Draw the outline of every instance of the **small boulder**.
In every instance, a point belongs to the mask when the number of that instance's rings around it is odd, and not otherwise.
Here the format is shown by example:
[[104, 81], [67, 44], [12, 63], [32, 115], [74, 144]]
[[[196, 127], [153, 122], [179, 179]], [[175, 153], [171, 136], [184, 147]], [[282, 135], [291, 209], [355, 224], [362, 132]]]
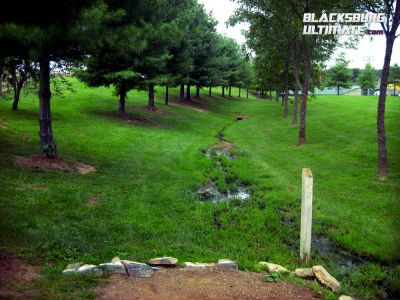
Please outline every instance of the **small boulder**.
[[216, 265], [213, 263], [204, 263], [194, 262], [196, 263], [189, 262], [185, 262], [183, 265], [185, 269], [192, 270], [201, 270], [213, 267]]
[[268, 271], [271, 272], [278, 272], [286, 274], [290, 273], [290, 271], [286, 268], [280, 265], [266, 262], [259, 262], [258, 265], [262, 267], [267, 267]]
[[83, 262], [79, 262], [79, 263], [70, 264], [66, 266], [67, 267], [63, 270], [62, 274], [66, 275], [74, 273], [77, 273], [78, 269], [83, 265], [85, 264]]
[[216, 267], [227, 268], [238, 270], [238, 264], [236, 262], [225, 259], [220, 259], [216, 265]]
[[134, 277], [141, 278], [147, 278], [152, 277], [155, 271], [153, 268], [146, 264], [130, 261], [123, 260], [122, 263], [124, 264], [129, 275]]
[[118, 257], [114, 257], [111, 261], [111, 263], [121, 262], [121, 259]]
[[154, 258], [149, 260], [149, 264], [153, 265], [168, 266], [174, 266], [177, 264], [178, 260], [177, 258], [171, 257], [162, 257], [160, 258]]
[[325, 268], [319, 265], [317, 266], [313, 266], [312, 269], [315, 276], [320, 283], [328, 287], [333, 291], [337, 293], [340, 293], [341, 289], [340, 283], [332, 276], [329, 274]]
[[312, 268], [299, 268], [295, 270], [294, 273], [297, 277], [309, 279], [314, 278], [315, 276], [313, 271]]
[[353, 300], [355, 299], [351, 297], [346, 295], [341, 295], [338, 300]]
[[79, 274], [92, 274], [99, 275], [99, 276], [103, 274], [103, 271], [100, 269], [95, 265], [92, 265], [86, 264], [82, 266], [77, 270], [78, 275]]
[[126, 274], [125, 268], [121, 261], [117, 262], [107, 263], [100, 264], [99, 267], [103, 269], [106, 269], [112, 273], [125, 274]]

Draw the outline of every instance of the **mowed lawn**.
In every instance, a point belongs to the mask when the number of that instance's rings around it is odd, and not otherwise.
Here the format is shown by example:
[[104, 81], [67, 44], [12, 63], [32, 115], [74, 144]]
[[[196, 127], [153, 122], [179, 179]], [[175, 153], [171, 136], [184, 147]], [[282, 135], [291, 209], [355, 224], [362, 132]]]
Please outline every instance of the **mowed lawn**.
[[[3, 249], [19, 252], [32, 261], [43, 265], [43, 276], [38, 285], [43, 298], [74, 298], [94, 296], [86, 290], [93, 282], [87, 284], [59, 275], [67, 263], [82, 261], [96, 264], [111, 260], [113, 256], [144, 262], [151, 257], [169, 255], [177, 257], [181, 261], [215, 261], [220, 258], [236, 259], [241, 269], [254, 270], [257, 261], [269, 261], [293, 268], [301, 266], [295, 247], [299, 242], [301, 169], [308, 166], [314, 174], [314, 206], [313, 235], [326, 237], [344, 250], [366, 258], [370, 261], [361, 267], [343, 271], [327, 258], [314, 255], [314, 263], [324, 264], [343, 284], [345, 292], [368, 298], [380, 298], [384, 288], [394, 289], [400, 277], [400, 270], [395, 268], [400, 259], [400, 97], [389, 97], [387, 101], [386, 122], [390, 176], [383, 182], [376, 177], [376, 115], [377, 97], [338, 96], [320, 96], [310, 101], [307, 115], [307, 146], [297, 147], [298, 127], [291, 125], [291, 118], [283, 119], [281, 105], [274, 101], [239, 98], [220, 97], [220, 89], [215, 89], [215, 97], [209, 99], [206, 88], [199, 103], [201, 110], [175, 105], [165, 106], [163, 102], [164, 88], [156, 88], [158, 112], [146, 111], [147, 96], [145, 92], [134, 91], [129, 94], [126, 110], [133, 123], [116, 118], [118, 103], [112, 89], [100, 88], [93, 89], [73, 80], [76, 93], [65, 91], [63, 97], [54, 96], [52, 103], [54, 133], [60, 157], [93, 165], [99, 170], [95, 174], [49, 173], [23, 169], [12, 163], [12, 155], [31, 155], [39, 152], [37, 95], [22, 95], [19, 112], [11, 111], [11, 101], [0, 98], [0, 244]], [[235, 144], [234, 150], [240, 157], [229, 162], [228, 173], [251, 186], [252, 196], [249, 201], [215, 204], [200, 201], [196, 193], [197, 188], [207, 182], [206, 176], [213, 162], [201, 152], [218, 142], [218, 135]], [[235, 117], [244, 113], [250, 117], [238, 122]], [[177, 99], [178, 91], [172, 89], [172, 100]]]

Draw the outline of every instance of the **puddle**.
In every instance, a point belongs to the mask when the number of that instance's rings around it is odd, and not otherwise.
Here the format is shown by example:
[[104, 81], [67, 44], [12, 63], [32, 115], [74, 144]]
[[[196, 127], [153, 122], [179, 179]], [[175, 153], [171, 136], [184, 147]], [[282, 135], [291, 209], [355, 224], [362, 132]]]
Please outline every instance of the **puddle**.
[[[220, 174], [219, 180], [209, 178], [209, 182], [198, 189], [197, 193], [202, 201], [210, 201], [214, 203], [226, 202], [232, 199], [235, 199], [245, 201], [249, 199], [251, 195], [251, 189], [247, 186], [238, 180], [234, 180], [230, 179], [228, 184], [226, 177], [228, 170], [227, 166], [225, 166], [221, 157], [223, 157], [229, 160], [233, 160], [239, 157], [230, 152], [234, 144], [224, 140], [222, 132], [218, 136], [219, 142], [202, 152], [212, 160], [213, 164], [212, 168], [216, 173]], [[225, 187], [223, 190], [221, 185]]]
[[367, 262], [367, 260], [362, 258], [343, 249], [337, 245], [333, 243], [330, 239], [324, 236], [318, 236], [313, 238], [311, 248], [314, 254], [317, 254], [323, 257], [329, 257], [343, 270], [351, 268], [362, 265], [362, 264]]
[[200, 187], [197, 192], [202, 201], [210, 201], [213, 203], [217, 203], [226, 202], [232, 199], [237, 199], [243, 201], [245, 201], [249, 199], [251, 195], [251, 190], [247, 187], [243, 186], [239, 186], [234, 190], [228, 189], [227, 192], [221, 192], [219, 188], [213, 183], [209, 183]]
[[[317, 236], [312, 238], [311, 247], [311, 256], [317, 255], [321, 257], [328, 258], [338, 265], [342, 271], [356, 267], [368, 262], [369, 260], [347, 251], [333, 242], [327, 237], [323, 236]], [[287, 245], [291, 248], [297, 253], [299, 253], [299, 245]]]

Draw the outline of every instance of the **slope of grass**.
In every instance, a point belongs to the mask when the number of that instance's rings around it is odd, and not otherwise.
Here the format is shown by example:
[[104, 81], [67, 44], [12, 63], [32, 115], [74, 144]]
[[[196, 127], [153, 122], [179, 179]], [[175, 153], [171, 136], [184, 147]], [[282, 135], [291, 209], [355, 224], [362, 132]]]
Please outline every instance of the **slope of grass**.
[[[127, 259], [143, 261], [155, 256], [172, 255], [183, 261], [213, 261], [223, 257], [236, 260], [243, 269], [252, 270], [257, 261], [268, 260], [293, 267], [300, 266], [294, 246], [298, 244], [299, 233], [301, 168], [311, 167], [315, 182], [313, 234], [326, 236], [349, 251], [368, 257], [372, 262], [360, 268], [343, 272], [331, 261], [315, 255], [315, 263], [327, 264], [344, 284], [345, 291], [369, 298], [382, 297], [383, 284], [395, 285], [393, 271], [379, 266], [383, 264], [397, 264], [400, 259], [399, 215], [400, 175], [400, 125], [400, 98], [389, 98], [386, 113], [390, 176], [385, 182], [376, 179], [376, 97], [322, 96], [311, 101], [308, 112], [308, 145], [297, 147], [297, 126], [291, 125], [290, 119], [283, 119], [279, 103], [253, 99], [221, 98], [219, 90], [215, 89], [216, 96], [210, 99], [204, 95], [200, 103], [205, 112], [175, 105], [165, 106], [162, 100], [164, 89], [157, 89], [158, 113], [145, 110], [146, 92], [130, 92], [126, 109], [129, 117], [140, 121], [130, 123], [116, 118], [117, 100], [107, 88], [89, 89], [74, 80], [76, 93], [65, 92], [64, 97], [53, 97], [53, 128], [60, 156], [66, 159], [82, 161], [96, 166], [99, 172], [89, 175], [79, 175], [68, 173], [47, 173], [22, 169], [11, 162], [12, 155], [30, 155], [38, 152], [39, 141], [37, 116], [38, 104], [35, 95], [23, 96], [18, 113], [10, 111], [11, 102], [0, 99], [0, 119], [5, 128], [0, 128], [0, 242], [3, 247], [20, 249], [28, 257], [36, 257], [47, 264], [44, 271], [46, 275], [40, 283], [43, 297], [54, 298], [83, 297], [92, 295], [81, 291], [78, 282], [58, 275], [67, 263], [81, 261], [97, 264], [118, 255]], [[201, 151], [216, 142], [218, 133], [235, 144], [234, 151], [243, 155], [230, 163], [229, 174], [252, 186], [253, 196], [247, 203], [214, 204], [200, 202], [196, 193], [212, 163]], [[234, 118], [238, 114], [246, 114], [250, 117], [239, 122]], [[101, 205], [91, 206], [87, 201], [96, 198]], [[179, 91], [172, 89], [172, 99], [176, 99]]]

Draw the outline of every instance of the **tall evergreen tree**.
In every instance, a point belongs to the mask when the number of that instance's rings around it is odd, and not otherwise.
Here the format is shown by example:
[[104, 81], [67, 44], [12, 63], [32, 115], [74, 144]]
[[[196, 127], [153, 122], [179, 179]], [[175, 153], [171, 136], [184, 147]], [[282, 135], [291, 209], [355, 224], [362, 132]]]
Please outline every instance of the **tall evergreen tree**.
[[[5, 41], [12, 41], [16, 44], [23, 45], [29, 53], [29, 57], [34, 61], [38, 62], [40, 70], [39, 79], [39, 107], [40, 143], [41, 153], [47, 157], [52, 158], [57, 157], [57, 148], [53, 136], [51, 113], [50, 105], [51, 101], [50, 76], [51, 66], [51, 62], [62, 61], [68, 59], [73, 59], [83, 54], [81, 44], [86, 28], [84, 19], [98, 2], [93, 0], [80, 0], [58, 1], [49, 2], [45, 1], [32, 1], [24, 0], [16, 2], [10, 2], [7, 4], [8, 8], [0, 10], [0, 40]], [[18, 51], [14, 54], [19, 54]]]

